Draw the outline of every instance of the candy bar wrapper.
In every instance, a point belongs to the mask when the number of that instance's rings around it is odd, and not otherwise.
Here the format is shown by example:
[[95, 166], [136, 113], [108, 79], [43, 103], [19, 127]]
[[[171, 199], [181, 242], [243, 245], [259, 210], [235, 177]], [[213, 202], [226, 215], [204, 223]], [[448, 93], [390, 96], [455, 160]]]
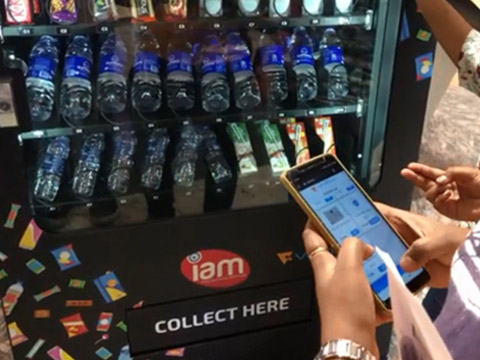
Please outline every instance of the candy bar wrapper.
[[49, 12], [51, 21], [55, 23], [62, 24], [72, 24], [78, 22], [78, 12], [76, 6], [75, 0], [50, 0], [50, 8]]
[[166, 20], [171, 20], [186, 19], [187, 17], [187, 0], [166, 0], [167, 4], [164, 5], [164, 9], [166, 16]]
[[290, 165], [285, 153], [279, 130], [276, 124], [272, 124], [268, 121], [261, 121], [257, 123], [259, 127], [270, 161], [273, 175], [279, 175], [290, 168]]
[[116, 5], [115, 0], [93, 0], [94, 4], [94, 17], [96, 21], [116, 20], [118, 17], [118, 13]]
[[11, 24], [27, 24], [32, 22], [32, 11], [31, 7], [30, 0], [4, 0], [4, 3], [6, 11], [6, 23]]
[[297, 122], [293, 118], [287, 125], [287, 131], [290, 139], [291, 139], [295, 146], [296, 162], [297, 165], [304, 163], [310, 159], [310, 154], [306, 135], [305, 126], [303, 122]]
[[336, 155], [336, 150], [335, 146], [333, 129], [332, 122], [330, 117], [321, 117], [319, 118], [315, 118], [315, 129], [316, 133], [321, 139], [324, 143], [324, 154], [331, 154]]
[[258, 172], [257, 164], [254, 156], [253, 149], [246, 124], [242, 123], [230, 123], [227, 127], [227, 131], [233, 142], [237, 158], [240, 175], [246, 175]]
[[156, 20], [155, 13], [153, 5], [152, 0], [130, 0], [131, 5], [132, 21], [137, 23], [138, 22], [151, 22]]

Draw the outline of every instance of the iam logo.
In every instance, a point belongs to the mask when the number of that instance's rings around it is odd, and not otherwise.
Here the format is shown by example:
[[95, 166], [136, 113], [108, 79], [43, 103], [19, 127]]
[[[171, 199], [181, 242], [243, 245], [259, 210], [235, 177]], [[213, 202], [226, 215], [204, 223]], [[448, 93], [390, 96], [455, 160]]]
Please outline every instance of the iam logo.
[[228, 288], [242, 283], [247, 280], [250, 274], [250, 265], [246, 260], [237, 254], [226, 250], [210, 249], [212, 250], [202, 250], [188, 256], [181, 262], [181, 272], [188, 280], [198, 285], [213, 288]]

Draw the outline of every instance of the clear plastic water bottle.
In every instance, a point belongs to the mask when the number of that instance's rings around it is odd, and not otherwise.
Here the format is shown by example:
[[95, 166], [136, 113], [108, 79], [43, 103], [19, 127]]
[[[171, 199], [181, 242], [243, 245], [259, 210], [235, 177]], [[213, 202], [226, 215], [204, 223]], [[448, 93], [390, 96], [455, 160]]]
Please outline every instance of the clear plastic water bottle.
[[160, 74], [160, 62], [161, 48], [156, 38], [150, 31], [143, 33], [139, 47], [135, 58], [132, 91], [132, 100], [133, 106], [137, 111], [147, 113], [155, 112], [161, 107], [162, 101], [162, 84]]
[[72, 40], [67, 49], [61, 91], [60, 101], [61, 113], [66, 120], [76, 124], [87, 118], [91, 111], [92, 95], [91, 76], [92, 56], [92, 52], [88, 38], [83, 35], [77, 35]]
[[352, 13], [353, 9], [355, 4], [353, 0], [335, 0], [335, 12], [338, 14], [348, 14]]
[[298, 27], [294, 29], [290, 47], [290, 56], [296, 77], [297, 95], [297, 100], [301, 102], [309, 101], [315, 99], [318, 93], [317, 72], [316, 74], [315, 63], [313, 53], [313, 43], [305, 27]]
[[79, 197], [88, 198], [92, 197], [96, 184], [98, 173], [101, 166], [102, 154], [105, 148], [105, 138], [103, 134], [99, 133], [87, 136], [84, 140], [80, 152], [79, 160], [74, 171], [73, 184], [72, 188], [74, 193]]
[[165, 163], [166, 152], [170, 139], [166, 128], [159, 128], [152, 131], [149, 136], [147, 145], [145, 158], [142, 171], [142, 185], [145, 189], [154, 191], [159, 190], [162, 182], [163, 174], [163, 167]]
[[193, 108], [195, 101], [195, 87], [192, 64], [192, 47], [186, 38], [182, 33], [176, 33], [173, 40], [170, 42], [168, 50], [167, 79], [167, 91], [169, 107], [175, 111], [184, 111]]
[[37, 200], [50, 203], [54, 201], [58, 193], [61, 183], [62, 176], [65, 168], [65, 163], [68, 158], [70, 150], [70, 138], [65, 136], [54, 138], [48, 145], [37, 170], [34, 185], [34, 195]]
[[260, 104], [261, 98], [258, 81], [254, 73], [251, 61], [251, 55], [248, 47], [238, 32], [233, 32], [227, 35], [227, 41], [226, 48], [229, 66], [231, 72], [234, 78], [234, 91], [236, 106], [241, 109], [251, 109]]
[[47, 121], [51, 117], [55, 102], [55, 74], [57, 70], [58, 62], [58, 55], [57, 40], [50, 36], [42, 36], [33, 48], [30, 54], [28, 72], [26, 80], [27, 93], [32, 121]]
[[208, 112], [218, 113], [227, 110], [230, 106], [230, 90], [227, 77], [226, 61], [222, 45], [219, 40], [218, 36], [211, 34], [206, 37], [200, 55], [201, 68], [202, 104], [203, 109]]
[[332, 27], [325, 30], [320, 46], [320, 49], [322, 61], [324, 67], [328, 73], [328, 99], [333, 100], [341, 99], [347, 96], [349, 92], [348, 74], [345, 65], [342, 45], [341, 41]]
[[275, 103], [283, 102], [288, 96], [288, 87], [287, 74], [285, 66], [284, 50], [281, 39], [280, 40], [276, 34], [270, 34], [265, 30], [260, 39], [260, 50], [262, 65], [262, 70], [266, 76], [267, 86], [267, 92], [269, 100]]
[[232, 179], [232, 173], [227, 161], [219, 144], [216, 134], [207, 126], [206, 126], [201, 129], [201, 135], [203, 139], [205, 146], [206, 151], [205, 158], [208, 168], [213, 179], [215, 183], [220, 184], [228, 181]]
[[105, 113], [116, 114], [125, 110], [127, 99], [127, 82], [125, 74], [125, 70], [127, 58], [127, 51], [124, 42], [112, 32], [107, 38], [103, 44], [101, 49], [99, 71], [97, 86], [97, 101], [101, 112]]
[[113, 139], [113, 147], [114, 147], [110, 173], [108, 177], [108, 185], [109, 189], [112, 193], [121, 195], [127, 193], [129, 186], [131, 170], [134, 165], [134, 156], [137, 143], [137, 139], [134, 131], [122, 131], [114, 134]]
[[181, 132], [180, 140], [177, 146], [177, 151], [176, 156], [173, 162], [173, 169], [174, 180], [177, 185], [190, 187], [194, 184], [196, 172], [196, 164], [198, 157], [198, 149], [201, 143], [201, 137], [193, 126], [185, 126]]

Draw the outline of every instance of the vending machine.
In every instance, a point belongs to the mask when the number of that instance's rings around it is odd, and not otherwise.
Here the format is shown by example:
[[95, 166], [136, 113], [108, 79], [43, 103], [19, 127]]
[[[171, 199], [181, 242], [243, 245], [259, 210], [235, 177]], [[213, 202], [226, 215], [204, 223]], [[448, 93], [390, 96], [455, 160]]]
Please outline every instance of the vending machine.
[[[434, 40], [412, 1], [374, 0], [265, 1], [179, 0], [2, 0], [0, 89], [0, 293], [14, 359], [159, 359], [182, 358], [195, 360], [312, 359], [319, 347], [319, 324], [310, 265], [300, 237], [305, 218], [279, 183], [279, 175], [291, 166], [325, 152], [337, 154], [354, 175], [376, 198], [396, 205], [408, 205], [410, 190], [398, 177], [397, 168], [417, 155], [433, 61]], [[388, 346], [388, 332], [383, 332], [382, 353]]]

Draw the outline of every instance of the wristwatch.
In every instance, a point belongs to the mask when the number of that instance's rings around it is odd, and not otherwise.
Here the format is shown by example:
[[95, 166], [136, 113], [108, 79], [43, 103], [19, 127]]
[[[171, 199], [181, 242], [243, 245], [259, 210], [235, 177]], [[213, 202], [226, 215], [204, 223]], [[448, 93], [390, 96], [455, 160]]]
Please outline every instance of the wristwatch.
[[370, 353], [365, 347], [358, 344], [350, 340], [342, 339], [330, 341], [323, 345], [320, 351], [315, 360], [341, 359], [350, 360], [376, 360], [375, 356]]

